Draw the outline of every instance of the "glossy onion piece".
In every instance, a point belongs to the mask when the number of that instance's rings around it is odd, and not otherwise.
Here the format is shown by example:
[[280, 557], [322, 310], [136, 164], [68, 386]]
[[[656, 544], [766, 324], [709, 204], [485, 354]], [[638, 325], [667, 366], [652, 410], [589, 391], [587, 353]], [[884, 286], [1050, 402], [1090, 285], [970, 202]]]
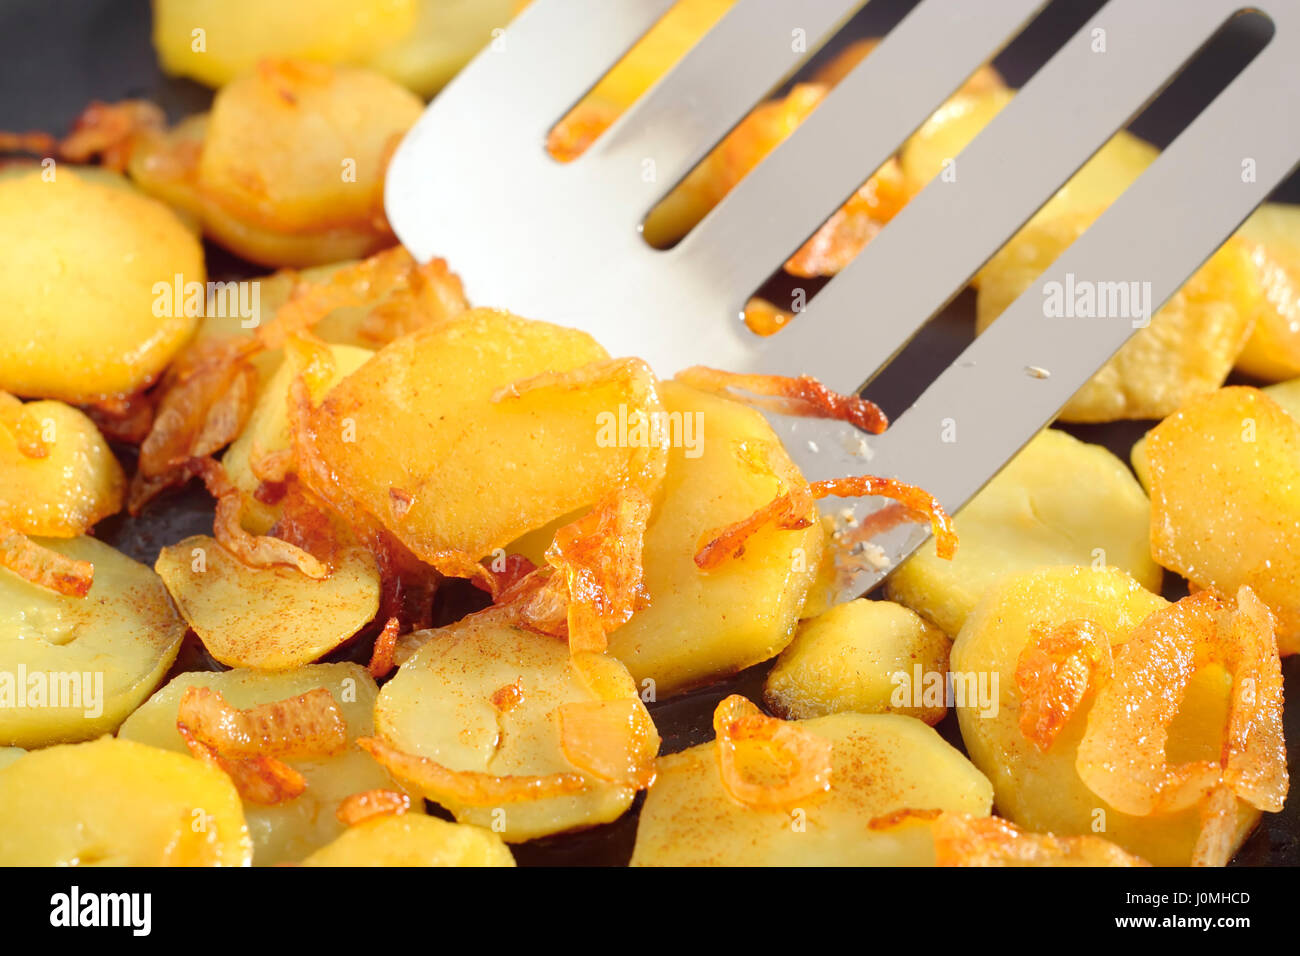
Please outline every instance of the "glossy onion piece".
[[717, 758], [722, 785], [729, 795], [746, 806], [761, 809], [783, 807], [831, 788], [832, 742], [792, 723], [764, 715], [756, 705], [740, 695], [731, 695], [720, 703], [714, 713], [713, 722], [717, 740]]
[[85, 597], [93, 583], [94, 568], [90, 562], [70, 558], [38, 544], [8, 524], [0, 520], [0, 564], [30, 583], [67, 596]]
[[556, 709], [562, 752], [575, 767], [602, 780], [637, 789], [647, 788], [655, 778], [655, 761], [661, 741], [651, 717], [640, 698], [571, 702]]
[[880, 434], [888, 426], [888, 419], [878, 405], [854, 395], [845, 395], [831, 390], [811, 376], [792, 377], [733, 373], [701, 366], [694, 366], [677, 373], [675, 379], [700, 390], [737, 400], [756, 407], [784, 414], [843, 421], [873, 434]]
[[545, 775], [517, 775], [501, 776], [475, 771], [456, 771], [425, 757], [403, 752], [377, 737], [362, 737], [356, 742], [396, 777], [428, 793], [451, 802], [473, 807], [489, 807], [574, 794], [588, 789], [588, 782], [578, 773], [560, 773]]
[[390, 617], [386, 622], [381, 632], [376, 638], [368, 668], [371, 675], [377, 679], [387, 675], [395, 666], [394, 658], [400, 627], [400, 620], [396, 617]]
[[1015, 672], [1016, 685], [1020, 695], [1019, 722], [1022, 734], [1041, 751], [1047, 751], [1063, 727], [1077, 711], [1090, 690], [1110, 676], [1113, 664], [1110, 640], [1104, 629], [1090, 621], [1078, 619], [1039, 633], [1020, 651]]
[[387, 789], [374, 789], [350, 795], [341, 802], [336, 812], [337, 818], [348, 827], [376, 817], [399, 815], [406, 813], [410, 808], [410, 798], [407, 794]]
[[241, 798], [248, 802], [265, 806], [275, 806], [301, 796], [306, 791], [306, 778], [295, 769], [277, 758], [264, 756], [248, 758], [229, 758], [221, 756], [215, 748], [198, 740], [183, 723], [178, 722], [177, 729], [192, 755], [203, 762], [220, 770], [229, 776]]
[[[1183, 810], [1200, 802], [1210, 791], [1226, 785], [1238, 797], [1263, 811], [1281, 810], [1288, 786], [1282, 723], [1282, 678], [1271, 614], [1246, 586], [1238, 591], [1236, 606], [1208, 591], [1199, 592], [1150, 615], [1131, 635], [1116, 661], [1114, 677], [1099, 689], [1078, 752], [1076, 766], [1085, 785], [1121, 812], [1137, 815]], [[1216, 663], [1231, 673], [1233, 678], [1226, 735], [1220, 761], [1201, 760], [1171, 766], [1164, 755], [1169, 725], [1176, 716], [1187, 685], [1199, 669]]]
[[1031, 866], [1089, 866], [1140, 867], [1150, 865], [1101, 837], [1086, 835], [1064, 837], [1023, 831], [1008, 821], [994, 817], [974, 817], [960, 814], [942, 813], [932, 823], [936, 866], [947, 867]]
[[330, 691], [322, 687], [293, 697], [241, 710], [228, 704], [219, 692], [207, 687], [190, 686], [180, 700], [177, 723], [186, 727], [194, 739], [214, 749], [223, 757], [234, 759], [265, 757], [288, 758], [308, 758], [339, 755], [347, 748], [347, 728], [341, 712]]

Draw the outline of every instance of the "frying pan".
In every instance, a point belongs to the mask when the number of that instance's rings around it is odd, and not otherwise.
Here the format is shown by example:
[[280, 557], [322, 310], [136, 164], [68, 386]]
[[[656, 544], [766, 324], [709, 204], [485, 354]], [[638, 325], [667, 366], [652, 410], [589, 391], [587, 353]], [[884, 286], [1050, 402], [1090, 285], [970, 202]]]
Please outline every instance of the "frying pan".
[[[0, 129], [64, 131], [89, 101], [141, 97], [157, 102], [172, 119], [209, 108], [212, 92], [194, 83], [162, 75], [150, 43], [151, 15], [148, 0], [0, 0]], [[1265, 43], [1267, 31], [1245, 19], [1221, 31], [1202, 52], [1130, 126], [1131, 131], [1161, 146], [1167, 144]], [[870, 397], [894, 417], [970, 342], [974, 329], [974, 298], [968, 290], [937, 316], [871, 386]], [[159, 499], [138, 518], [120, 515], [101, 523], [95, 534], [134, 558], [152, 566], [160, 548], [192, 534], [211, 532], [212, 501], [193, 485]], [[667, 754], [711, 739], [711, 712], [718, 701], [733, 692], [758, 700], [769, 663], [753, 667], [721, 683], [650, 706]], [[512, 847], [520, 865], [623, 865], [631, 854], [641, 799], [618, 821], [578, 833], [546, 838]], [[1056, 0], [994, 61], [1011, 86], [1019, 86], [1074, 32], [1103, 6], [1103, 0]], [[1281, 813], [1267, 815], [1233, 860], [1233, 865], [1300, 865], [1300, 803], [1294, 801]], [[853, 39], [885, 34], [911, 8], [914, 0], [872, 0], [811, 64], [811, 69]], [[1078, 438], [1106, 446], [1126, 462], [1133, 443], [1153, 422], [1121, 422], [1087, 426], [1063, 426]], [[440, 594], [434, 613], [442, 624], [478, 607], [482, 600], [472, 588], [451, 585]], [[215, 280], [252, 277], [267, 272], [208, 245], [208, 271]], [[1300, 705], [1286, 710], [1288, 759], [1293, 779], [1300, 767]], [[190, 635], [174, 671], [219, 668]], [[1300, 658], [1300, 654], [1282, 662], [1288, 696], [1300, 701]], [[368, 659], [365, 633], [330, 659]], [[1300, 203], [1300, 176], [1293, 175], [1272, 198]], [[951, 744], [963, 746], [951, 713], [937, 728]], [[1186, 594], [1185, 581], [1169, 573], [1164, 596], [1174, 600]], [[134, 466], [132, 449], [117, 448], [127, 468]], [[1258, 384], [1236, 375], [1232, 382]]]

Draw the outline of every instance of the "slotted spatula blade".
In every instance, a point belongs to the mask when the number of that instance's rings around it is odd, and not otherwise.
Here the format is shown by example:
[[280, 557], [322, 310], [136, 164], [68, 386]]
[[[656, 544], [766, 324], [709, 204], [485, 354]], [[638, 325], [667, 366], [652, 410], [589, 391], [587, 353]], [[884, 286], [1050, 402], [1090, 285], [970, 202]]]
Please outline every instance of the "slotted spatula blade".
[[[957, 158], [956, 178], [932, 181], [780, 334], [756, 337], [739, 320], [748, 297], [976, 68], [1000, 51], [1046, 0], [922, 0], [788, 138], [672, 250], [654, 250], [638, 234], [644, 214], [766, 93], [798, 67], [791, 36], [802, 30], [810, 50], [835, 31], [863, 0], [740, 0], [694, 49], [574, 163], [558, 164], [543, 149], [547, 131], [672, 4], [667, 0], [537, 0], [435, 100], [400, 146], [388, 170], [385, 208], [398, 237], [419, 259], [442, 255], [462, 274], [471, 300], [587, 330], [616, 355], [640, 355], [664, 376], [692, 364], [793, 375], [812, 374], [839, 391], [852, 391], [871, 379], [1099, 147], [1146, 105], [1227, 19], [1241, 11], [1237, 0], [1113, 0], [1067, 42]], [[807, 420], [778, 422], [791, 453], [810, 480], [864, 472], [895, 477], [930, 490], [951, 513], [971, 498], [1138, 329], [1132, 320], [1048, 318], [1042, 291], [1049, 281], [1148, 282], [1152, 311], [1169, 298], [1300, 161], [1300, 9], [1300, 0], [1267, 0], [1255, 6], [1274, 22], [1270, 42], [1136, 182], [881, 436], [868, 439], [845, 425]], [[885, 553], [850, 589], [870, 587], [926, 538], [926, 528], [908, 525], [877, 539]]]

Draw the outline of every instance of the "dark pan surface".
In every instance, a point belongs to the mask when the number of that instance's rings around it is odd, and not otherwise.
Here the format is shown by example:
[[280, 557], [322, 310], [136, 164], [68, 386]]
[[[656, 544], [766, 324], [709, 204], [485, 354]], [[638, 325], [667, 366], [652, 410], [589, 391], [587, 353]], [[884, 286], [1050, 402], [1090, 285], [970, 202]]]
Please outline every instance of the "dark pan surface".
[[[0, 129], [64, 131], [88, 101], [144, 97], [163, 105], [172, 119], [207, 108], [212, 94], [199, 85], [160, 74], [149, 40], [149, 0], [4, 0], [0, 7]], [[1246, 25], [1220, 34], [1196, 61], [1132, 124], [1133, 131], [1163, 147], [1261, 46], [1261, 36]], [[975, 299], [966, 291], [930, 323], [894, 363], [871, 384], [868, 395], [896, 417], [972, 339]], [[139, 519], [117, 516], [102, 523], [95, 533], [131, 556], [152, 566], [160, 547], [211, 529], [212, 504], [201, 489], [192, 486], [158, 500]], [[631, 856], [639, 803], [618, 821], [585, 832], [539, 840], [512, 848], [521, 865], [622, 865]], [[667, 753], [709, 740], [711, 710], [722, 697], [737, 692], [758, 700], [768, 665], [758, 665], [722, 683], [651, 706]], [[1012, 85], [1021, 85], [1061, 42], [1101, 7], [1101, 0], [1057, 0], [998, 57], [995, 64]], [[1234, 860], [1235, 865], [1300, 865], [1300, 814], [1293, 805], [1281, 814], [1268, 815]], [[910, 0], [873, 0], [819, 59], [851, 38], [882, 35], [912, 7]], [[1079, 438], [1105, 445], [1126, 462], [1132, 442], [1152, 425], [1151, 421], [1068, 428]], [[213, 279], [254, 276], [265, 272], [209, 246], [209, 270]], [[452, 587], [440, 595], [438, 613], [448, 621], [474, 608], [478, 592]], [[1300, 767], [1300, 707], [1287, 711], [1286, 727], [1293, 778]], [[218, 667], [190, 637], [177, 666], [184, 671]], [[1300, 697], [1300, 655], [1283, 661], [1289, 695]], [[1300, 202], [1300, 177], [1292, 176], [1274, 198]], [[937, 728], [954, 745], [962, 747], [955, 720], [951, 715]], [[1182, 580], [1167, 574], [1166, 596], [1174, 600], [1187, 592]], [[360, 640], [336, 655], [366, 659], [369, 650]], [[121, 450], [126, 466], [133, 466], [129, 450]]]

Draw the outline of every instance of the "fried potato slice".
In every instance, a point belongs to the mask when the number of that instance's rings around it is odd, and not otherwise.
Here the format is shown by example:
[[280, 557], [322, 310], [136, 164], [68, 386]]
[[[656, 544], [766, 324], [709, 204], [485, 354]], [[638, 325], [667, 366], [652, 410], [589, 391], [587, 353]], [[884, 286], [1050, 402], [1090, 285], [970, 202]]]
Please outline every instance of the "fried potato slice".
[[[1021, 731], [1021, 695], [1015, 673], [1026, 646], [1044, 632], [1075, 621], [1090, 621], [1109, 637], [1115, 656], [1122, 658], [1124, 644], [1149, 615], [1169, 606], [1164, 599], [1147, 591], [1121, 570], [1068, 567], [1043, 569], [1007, 578], [992, 586], [974, 610], [954, 643], [951, 660], [953, 674], [987, 676], [988, 688], [997, 692], [996, 709], [958, 705], [957, 716], [970, 758], [993, 782], [999, 813], [1026, 830], [1060, 836], [1098, 835], [1157, 866], [1189, 865], [1203, 828], [1198, 808], [1139, 816], [1122, 813], [1089, 789], [1076, 768], [1076, 757], [1097, 693], [1092, 689], [1045, 750]], [[1192, 678], [1170, 729], [1166, 751], [1171, 761], [1218, 759], [1227, 718], [1231, 682], [1220, 668], [1206, 668]], [[1236, 808], [1231, 846], [1237, 847], [1259, 819], [1258, 811], [1241, 801]]]
[[187, 757], [141, 743], [104, 737], [92, 742], [51, 747], [28, 754], [0, 772], [0, 866], [244, 866], [251, 858], [252, 846], [236, 791], [224, 774]]
[[[626, 777], [612, 771], [611, 753], [643, 761], [658, 752], [658, 739], [626, 669], [605, 655], [572, 654], [564, 642], [502, 623], [491, 610], [421, 636], [424, 642], [382, 689], [374, 712], [382, 752], [395, 751], [392, 769], [409, 763], [408, 782], [450, 811], [458, 821], [490, 828], [511, 843], [612, 821], [625, 812], [645, 778], [644, 767], [634, 767]], [[609, 704], [613, 723], [591, 722], [590, 704]], [[426, 760], [425, 774], [416, 763]]]
[[199, 534], [162, 549], [155, 567], [184, 617], [215, 659], [230, 666], [286, 671], [311, 663], [346, 641], [373, 619], [379, 608], [380, 574], [374, 558], [361, 547], [344, 550], [332, 572], [323, 580], [316, 580], [289, 566], [248, 567], [213, 538]]
[[928, 819], [898, 830], [876, 822], [910, 808], [988, 815], [993, 793], [988, 781], [958, 752], [922, 722], [908, 716], [842, 713], [788, 724], [831, 744], [830, 787], [788, 805], [759, 810], [737, 801], [726, 791], [720, 771], [717, 740], [659, 759], [657, 777], [642, 807], [631, 866], [930, 865], [934, 859]]
[[1150, 530], [1152, 555], [1164, 566], [1186, 576], [1195, 585], [1231, 595], [1247, 584], [1278, 618], [1277, 639], [1283, 655], [1300, 651], [1300, 424], [1264, 393], [1252, 388], [1231, 387], [1191, 401], [1147, 434], [1147, 450], [1152, 505]]
[[1266, 203], [1253, 213], [1237, 234], [1251, 246], [1251, 255], [1259, 272], [1264, 295], [1264, 305], [1259, 311], [1254, 331], [1237, 359], [1237, 367], [1244, 372], [1269, 381], [1276, 381], [1300, 376], [1300, 205]]
[[663, 382], [660, 394], [671, 419], [681, 421], [681, 439], [671, 448], [667, 473], [646, 532], [643, 559], [650, 604], [609, 635], [609, 651], [626, 665], [639, 686], [650, 688], [660, 698], [726, 675], [774, 656], [789, 643], [801, 608], [816, 575], [825, 534], [819, 522], [795, 531], [764, 527], [745, 542], [743, 554], [710, 571], [701, 571], [694, 561], [701, 535], [744, 518], [771, 501], [776, 493], [807, 484], [763, 416], [743, 405], [675, 382]]
[[[274, 524], [280, 510], [254, 497], [261, 483], [253, 468], [255, 455], [259, 460], [291, 448], [291, 433], [288, 415], [290, 387], [301, 369], [293, 360], [283, 362], [261, 389], [248, 422], [239, 436], [228, 448], [221, 460], [230, 479], [246, 496], [244, 502], [244, 526], [254, 533], [266, 534]], [[322, 387], [331, 388], [366, 362], [374, 353], [367, 349], [334, 344], [328, 348], [333, 358], [333, 371]]]
[[508, 847], [496, 834], [483, 828], [450, 822], [424, 815], [403, 815], [372, 818], [350, 828], [336, 839], [304, 859], [301, 865], [312, 867], [512, 867], [516, 864]]
[[846, 711], [865, 713], [902, 713], [933, 725], [943, 718], [947, 708], [942, 699], [929, 705], [899, 697], [896, 674], [905, 673], [914, 687], [923, 684], [916, 674], [947, 674], [950, 642], [946, 635], [909, 609], [890, 602], [860, 599], [840, 604], [799, 625], [794, 640], [781, 654], [764, 684], [764, 700], [773, 711], [787, 718], [806, 719]]
[[[1263, 292], [1249, 246], [1232, 237], [1184, 285], [1063, 408], [1059, 418], [1072, 422], [1106, 422], [1121, 419], [1156, 418], [1168, 415], [1187, 399], [1220, 387], [1249, 336], [1262, 301]], [[1021, 230], [982, 270], [978, 283], [977, 330], [982, 333], [1093, 222], [1103, 207], [1068, 207], [1053, 217], [1039, 218]], [[1052, 319], [1072, 322], [1143, 321], [1135, 315], [1129, 317]], [[1122, 298], [1112, 304], [1107, 298], [1106, 309], [1122, 309]], [[1128, 289], [1125, 276], [1112, 278]]]
[[170, 290], [175, 275], [187, 282], [205, 282], [203, 253], [198, 240], [165, 205], [144, 195], [80, 177], [68, 168], [60, 168], [51, 182], [38, 173], [0, 180], [0, 389], [26, 397], [53, 398], [76, 404], [135, 394], [154, 381], [188, 338], [195, 325], [195, 317], [158, 291], [160, 282]]
[[67, 540], [43, 539], [42, 546], [94, 566], [94, 582], [85, 597], [64, 596], [29, 583], [8, 570], [0, 569], [0, 693], [0, 745], [31, 747], [90, 739], [113, 730], [150, 694], [176, 658], [185, 629], [157, 575], [94, 538], [84, 537]]
[[899, 160], [908, 196], [913, 196], [944, 169], [1011, 99], [1014, 93], [1004, 87], [994, 87], [984, 90], [957, 94], [941, 106], [905, 143], [899, 153]]
[[74, 537], [84, 533], [101, 519], [121, 510], [126, 483], [124, 473], [97, 427], [83, 412], [57, 401], [37, 401], [22, 405], [20, 414], [30, 423], [45, 453], [42, 457], [28, 457], [13, 431], [0, 425], [0, 519], [25, 534], [54, 537]]
[[1062, 431], [1048, 428], [1033, 438], [953, 519], [961, 543], [953, 559], [939, 558], [933, 541], [925, 544], [887, 579], [888, 598], [913, 609], [954, 638], [981, 596], [997, 581], [1006, 576], [1044, 566], [1072, 564], [1095, 566], [1114, 565], [1133, 575], [1147, 589], [1159, 591], [1162, 571], [1149, 555], [1149, 502], [1123, 463], [1103, 447], [1082, 442]]
[[0, 771], [15, 762], [28, 752], [22, 748], [16, 747], [0, 747]]
[[476, 561], [527, 532], [594, 502], [620, 484], [644, 449], [602, 434], [601, 422], [621, 408], [631, 417], [660, 411], [653, 383], [641, 376], [568, 387], [536, 388], [513, 397], [500, 391], [534, 376], [571, 371], [608, 357], [586, 333], [523, 319], [498, 310], [475, 309], [443, 325], [418, 331], [388, 345], [363, 366], [332, 389], [310, 416], [310, 449], [328, 465], [335, 487], [394, 533], [414, 554], [431, 563], [447, 552], [463, 552]]
[[188, 77], [213, 87], [221, 87], [255, 67], [262, 58], [292, 56], [327, 63], [350, 63], [360, 61], [404, 39], [415, 28], [419, 0], [384, 0], [361, 4], [345, 0], [293, 0], [267, 5], [251, 0], [153, 0], [153, 43], [163, 69], [170, 74]]
[[299, 860], [334, 840], [347, 829], [334, 813], [340, 802], [352, 794], [373, 789], [401, 790], [388, 773], [355, 745], [356, 738], [372, 733], [377, 687], [364, 668], [352, 663], [314, 664], [280, 674], [241, 669], [219, 672], [195, 672], [180, 674], [156, 693], [123, 724], [118, 737], [182, 753], [189, 752], [176, 726], [183, 694], [190, 688], [207, 688], [217, 692], [233, 707], [244, 709], [275, 703], [323, 688], [332, 695], [347, 725], [347, 747], [340, 755], [285, 759], [286, 763], [305, 779], [306, 787], [299, 797], [270, 806], [245, 801], [243, 811], [251, 835], [253, 863], [260, 866]]

